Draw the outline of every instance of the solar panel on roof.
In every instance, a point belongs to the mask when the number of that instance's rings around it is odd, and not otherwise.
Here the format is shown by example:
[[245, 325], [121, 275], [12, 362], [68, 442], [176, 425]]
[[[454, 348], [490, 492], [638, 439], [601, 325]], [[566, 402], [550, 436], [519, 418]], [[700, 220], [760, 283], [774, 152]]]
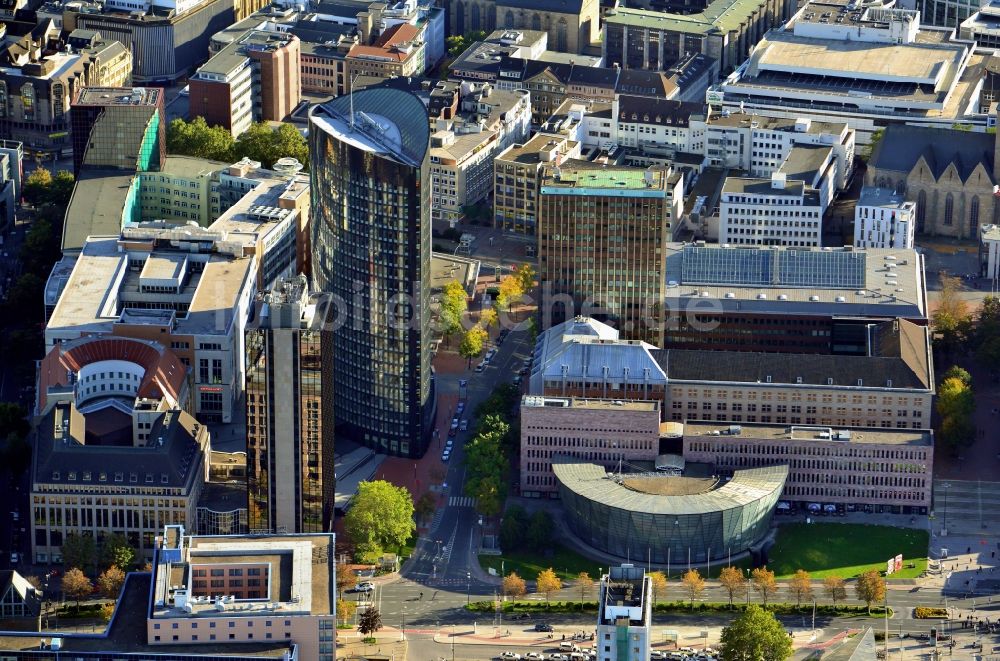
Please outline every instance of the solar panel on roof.
[[734, 285], [741, 286], [827, 288], [858, 289], [865, 285], [866, 254], [862, 252], [787, 250], [777, 250], [762, 248], [736, 248], [684, 246], [681, 276], [684, 284]]

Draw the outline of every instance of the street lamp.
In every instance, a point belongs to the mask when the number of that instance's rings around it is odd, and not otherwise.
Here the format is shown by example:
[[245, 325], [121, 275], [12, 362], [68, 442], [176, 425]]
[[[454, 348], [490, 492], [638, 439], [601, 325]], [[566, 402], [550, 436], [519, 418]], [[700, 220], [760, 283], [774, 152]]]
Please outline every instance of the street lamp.
[[947, 536], [947, 507], [948, 491], [950, 488], [950, 482], [946, 482], [942, 484], [944, 491], [944, 502], [943, 515], [942, 536]]
[[468, 606], [470, 602], [471, 586], [471, 572], [467, 572], [467, 604]]
[[747, 607], [749, 606], [750, 602], [751, 575], [751, 569], [747, 567], [747, 587], [746, 591], [747, 599]]

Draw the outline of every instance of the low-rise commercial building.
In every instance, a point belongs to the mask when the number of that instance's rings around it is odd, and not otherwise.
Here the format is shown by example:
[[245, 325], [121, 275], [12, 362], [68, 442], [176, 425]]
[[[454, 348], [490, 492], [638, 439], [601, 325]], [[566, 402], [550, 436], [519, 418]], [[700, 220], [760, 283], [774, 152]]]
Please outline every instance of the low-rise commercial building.
[[400, 23], [387, 30], [371, 45], [359, 43], [352, 46], [345, 57], [345, 74], [348, 80], [360, 75], [383, 79], [420, 76], [424, 73], [426, 65], [424, 46], [420, 29], [408, 23]]
[[208, 471], [206, 455], [210, 452], [209, 430], [186, 411], [193, 405], [189, 368], [174, 351], [157, 342], [123, 337], [94, 337], [65, 342], [51, 348], [39, 365], [36, 410], [36, 438], [32, 461], [32, 559], [39, 563], [61, 563], [61, 547], [68, 533], [85, 534], [98, 540], [112, 532], [122, 532], [141, 557], [152, 558], [153, 538], [160, 527], [174, 522], [194, 526], [196, 505]]
[[645, 575], [643, 570], [630, 564], [624, 564], [617, 567], [610, 567], [607, 574], [601, 577], [598, 605], [599, 612], [594, 649], [600, 661], [630, 661], [648, 659], [652, 643], [652, 605], [654, 598], [651, 578]]
[[3, 235], [14, 227], [15, 212], [21, 198], [24, 148], [21, 142], [5, 140], [0, 140], [0, 235]]
[[580, 159], [580, 143], [557, 135], [538, 133], [525, 143], [512, 145], [494, 158], [494, 226], [510, 232], [534, 235], [537, 229], [538, 195], [542, 170], [546, 166], [559, 166], [567, 159]]
[[855, 208], [854, 231], [854, 246], [860, 248], [899, 248], [912, 249], [914, 245], [916, 210], [916, 202], [906, 201], [904, 196], [892, 190], [875, 187], [864, 187]]
[[169, 655], [172, 645], [217, 645], [216, 631], [222, 640], [248, 643], [278, 641], [295, 644], [302, 658], [331, 661], [335, 658], [335, 570], [334, 535], [330, 533], [236, 536], [212, 536], [186, 535], [183, 525], [167, 525], [158, 539], [152, 570], [153, 581], [145, 633], [149, 645]]
[[802, 118], [847, 124], [858, 132], [858, 143], [869, 144], [873, 132], [891, 123], [914, 122], [948, 128], [958, 119], [972, 123], [986, 124], [975, 110], [984, 64], [990, 55], [973, 52], [976, 43], [954, 38], [949, 31], [921, 28], [921, 12], [908, 9], [861, 5], [845, 0], [815, 0], [805, 3], [783, 29], [774, 29], [749, 42], [755, 44], [753, 54], [728, 77], [708, 90], [707, 101], [715, 110], [744, 111], [773, 117]]
[[212, 57], [189, 79], [189, 105], [192, 116], [203, 116], [210, 125], [222, 126], [236, 137], [246, 131], [256, 121], [282, 121], [292, 112], [301, 99], [300, 65], [300, 41], [295, 35], [252, 29], [233, 41]]
[[980, 231], [980, 245], [979, 249], [980, 275], [995, 281], [1000, 279], [1000, 225], [990, 224], [982, 227]]
[[860, 511], [871, 507], [874, 511], [908, 514], [926, 514], [932, 503], [932, 488], [934, 445], [933, 432], [927, 428], [910, 430], [863, 427], [827, 427], [788, 425], [746, 424], [732, 425], [690, 420], [684, 424], [683, 455], [685, 460], [713, 464], [717, 472], [787, 463], [789, 470], [782, 498], [809, 510], [809, 504], [843, 504]]
[[618, 340], [618, 331], [593, 319], [577, 318], [542, 333], [536, 345], [528, 390], [531, 395], [629, 400], [661, 400], [664, 420], [681, 422], [688, 419], [821, 426], [879, 427], [885, 429], [927, 429], [935, 386], [928, 329], [901, 319], [863, 326], [866, 351], [856, 355], [740, 352], [720, 350], [660, 349], [642, 342]]
[[120, 170], [128, 172], [141, 172], [160, 169], [166, 159], [166, 119], [163, 90], [159, 88], [132, 88], [87, 86], [77, 90], [70, 113], [74, 173], [78, 178], [83, 168], [102, 170]]
[[[958, 27], [958, 34], [960, 38], [973, 41], [981, 48], [992, 49], [1000, 47], [1000, 3], [996, 0], [991, 0], [985, 3], [977, 3], [979, 11], [974, 11], [968, 17], [961, 21]], [[966, 7], [967, 11], [975, 7]]]
[[520, 476], [520, 494], [525, 497], [557, 497], [558, 485], [552, 471], [552, 458], [559, 455], [590, 461], [608, 468], [618, 467], [619, 462], [648, 461], [657, 454], [660, 435], [660, 402], [656, 400], [620, 400], [528, 395], [521, 399]]

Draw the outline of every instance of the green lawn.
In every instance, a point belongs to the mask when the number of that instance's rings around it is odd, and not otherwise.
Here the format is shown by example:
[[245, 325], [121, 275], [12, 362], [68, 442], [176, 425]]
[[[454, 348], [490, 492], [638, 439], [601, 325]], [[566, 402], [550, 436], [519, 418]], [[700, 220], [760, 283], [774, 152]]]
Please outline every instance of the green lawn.
[[479, 555], [479, 561], [484, 570], [494, 568], [499, 575], [501, 571], [501, 562], [503, 562], [503, 571], [509, 573], [515, 571], [526, 580], [534, 580], [539, 572], [550, 567], [564, 580], [574, 578], [582, 571], [586, 571], [595, 581], [598, 577], [599, 562], [590, 560], [555, 542], [550, 554], [512, 551], [501, 556], [487, 555]]
[[[903, 569], [889, 578], [916, 578], [927, 568], [928, 535], [926, 531], [870, 525], [829, 523], [806, 524], [797, 523], [779, 526], [775, 544], [769, 552], [769, 567], [779, 578], [792, 576], [797, 569], [809, 571], [814, 579], [837, 575], [847, 579], [871, 569], [885, 570], [887, 560], [900, 552], [903, 556]], [[915, 564], [915, 568], [907, 568], [907, 564]]]

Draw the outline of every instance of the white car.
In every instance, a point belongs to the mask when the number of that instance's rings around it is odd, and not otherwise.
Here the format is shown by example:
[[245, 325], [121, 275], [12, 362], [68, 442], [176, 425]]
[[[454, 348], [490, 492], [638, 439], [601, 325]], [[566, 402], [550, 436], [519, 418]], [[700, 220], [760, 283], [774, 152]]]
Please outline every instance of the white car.
[[533, 652], [529, 652], [524, 655], [524, 659], [527, 661], [544, 661], [544, 655], [541, 653]]
[[505, 651], [500, 654], [500, 659], [511, 659], [517, 661], [521, 661], [522, 657], [520, 654], [508, 651]]
[[484, 360], [483, 362], [479, 363], [476, 367], [474, 371], [478, 373], [479, 373], [483, 372], [488, 363]]

